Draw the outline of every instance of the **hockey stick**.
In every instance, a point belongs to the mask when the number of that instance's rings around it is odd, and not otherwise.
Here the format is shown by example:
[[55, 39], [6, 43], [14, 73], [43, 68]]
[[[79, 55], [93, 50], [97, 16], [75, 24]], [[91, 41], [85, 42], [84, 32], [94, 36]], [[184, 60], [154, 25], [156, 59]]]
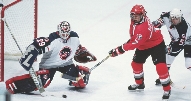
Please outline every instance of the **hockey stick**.
[[[41, 81], [39, 77], [37, 75], [32, 66], [29, 71], [29, 73], [33, 80], [36, 86], [40, 93], [44, 92], [45, 91]], [[23, 53], [19, 45], [12, 32], [7, 23], [5, 19], [4, 20], [5, 24], [7, 27], [10, 33], [18, 48], [22, 55], [23, 55]]]
[[177, 85], [171, 81], [170, 80], [170, 85], [175, 88], [178, 89], [185, 89], [187, 87], [185, 86], [181, 86]]
[[102, 63], [110, 57], [110, 55], [108, 55], [108, 56], [104, 58], [101, 62], [98, 63], [93, 67], [88, 71], [90, 72]]

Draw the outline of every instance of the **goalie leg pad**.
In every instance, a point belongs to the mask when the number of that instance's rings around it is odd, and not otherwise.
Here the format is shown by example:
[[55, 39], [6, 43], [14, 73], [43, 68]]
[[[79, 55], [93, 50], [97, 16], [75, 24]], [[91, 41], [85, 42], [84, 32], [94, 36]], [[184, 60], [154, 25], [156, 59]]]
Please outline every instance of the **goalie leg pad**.
[[[6, 88], [8, 91], [9, 92], [12, 94], [21, 93], [29, 93], [33, 91], [37, 90], [36, 85], [35, 85], [33, 80], [30, 76], [29, 74], [24, 74], [24, 75], [13, 77], [9, 79], [5, 82], [6, 86]], [[48, 76], [46, 80], [46, 78], [41, 78], [42, 82], [44, 86], [45, 89], [50, 83]], [[45, 75], [49, 73], [49, 71], [47, 70], [40, 70], [42, 71], [37, 71], [36, 74], [39, 75]]]
[[40, 77], [42, 84], [44, 88], [47, 88], [47, 85], [48, 87], [51, 82], [52, 81], [49, 70], [43, 70], [45, 69], [41, 70], [40, 70], [35, 73], [38, 75], [40, 75]]
[[85, 76], [83, 78], [85, 84], [87, 85], [88, 83], [90, 74], [89, 69], [88, 67], [82, 66], [77, 65], [76, 67], [80, 69], [79, 70], [81, 74], [85, 74]]
[[[72, 64], [73, 65], [70, 65], [60, 68], [59, 69], [60, 72], [63, 73], [62, 78], [69, 79], [70, 79], [69, 85], [77, 87], [83, 88], [87, 85], [89, 77], [89, 68], [88, 68], [84, 66], [80, 66]], [[76, 82], [76, 78], [84, 74], [85, 74], [85, 76], [83, 78]]]
[[84, 66], [77, 65], [76, 67], [81, 71], [85, 72], [86, 73], [90, 73], [89, 70], [89, 68]]
[[77, 82], [74, 82], [70, 81], [69, 85], [74, 86], [77, 88], [83, 88], [87, 85], [85, 84], [83, 79], [81, 79]]
[[8, 79], [5, 83], [6, 84], [6, 88], [9, 92], [13, 94], [18, 93], [28, 93], [35, 90], [36, 88], [36, 87], [32, 79], [29, 74], [24, 74], [26, 75], [18, 76]]
[[79, 74], [80, 72], [79, 76], [83, 75], [84, 73], [85, 75], [85, 76], [77, 82], [72, 82], [72, 85], [78, 88], [84, 88], [88, 83], [90, 74], [89, 69], [88, 67], [76, 65], [78, 66], [75, 67], [79, 69]]

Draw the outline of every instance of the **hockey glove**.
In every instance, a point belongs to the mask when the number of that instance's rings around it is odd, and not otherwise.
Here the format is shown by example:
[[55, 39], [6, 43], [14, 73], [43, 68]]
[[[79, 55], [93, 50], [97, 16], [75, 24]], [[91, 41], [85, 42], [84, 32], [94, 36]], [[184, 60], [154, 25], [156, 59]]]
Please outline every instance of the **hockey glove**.
[[109, 50], [109, 55], [112, 57], [114, 57], [124, 53], [126, 51], [121, 47], [123, 46], [120, 46], [116, 48], [111, 50], [110, 52]]
[[152, 24], [153, 24], [155, 28], [161, 28], [164, 22], [160, 17], [158, 20], [157, 18], [157, 20], [152, 22]]
[[172, 48], [171, 45], [166, 45], [166, 53], [169, 54], [172, 52]]
[[75, 54], [74, 59], [76, 62], [82, 63], [85, 63], [95, 61], [98, 59], [84, 47], [83, 48], [80, 44], [79, 49], [78, 48]]

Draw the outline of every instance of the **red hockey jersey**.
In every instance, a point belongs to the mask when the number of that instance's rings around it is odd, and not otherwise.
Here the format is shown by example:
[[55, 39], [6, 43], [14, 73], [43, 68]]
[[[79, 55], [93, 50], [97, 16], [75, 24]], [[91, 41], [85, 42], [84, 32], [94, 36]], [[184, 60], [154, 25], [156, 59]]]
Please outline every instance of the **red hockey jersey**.
[[150, 48], [151, 48], [159, 44], [163, 41], [163, 37], [160, 30], [156, 30], [150, 22], [151, 21], [147, 18], [149, 17], [144, 17], [142, 21], [138, 24], [136, 24], [132, 21], [131, 21], [129, 33], [130, 33], [130, 39], [127, 43], [123, 44], [123, 49], [126, 51], [130, 50], [134, 50], [136, 48], [140, 50], [144, 50]]

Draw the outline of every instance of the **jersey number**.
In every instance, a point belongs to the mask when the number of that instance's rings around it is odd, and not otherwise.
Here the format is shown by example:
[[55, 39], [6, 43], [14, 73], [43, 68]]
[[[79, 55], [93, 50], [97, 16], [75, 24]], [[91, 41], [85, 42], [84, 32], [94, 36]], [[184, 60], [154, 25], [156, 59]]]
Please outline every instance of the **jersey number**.
[[181, 37], [179, 45], [184, 45], [186, 36], [184, 35], [186, 34], [182, 34], [182, 39]]

